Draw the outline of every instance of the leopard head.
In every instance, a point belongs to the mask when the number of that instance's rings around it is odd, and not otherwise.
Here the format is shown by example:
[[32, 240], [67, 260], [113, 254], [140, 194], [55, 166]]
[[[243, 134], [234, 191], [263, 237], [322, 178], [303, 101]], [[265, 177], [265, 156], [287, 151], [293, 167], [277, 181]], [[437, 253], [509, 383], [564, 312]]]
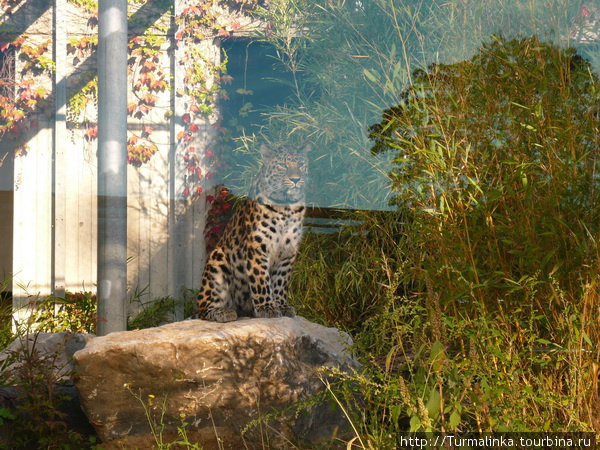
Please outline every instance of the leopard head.
[[301, 150], [292, 150], [288, 148], [273, 148], [262, 145], [261, 152], [263, 165], [254, 184], [251, 196], [263, 204], [298, 206], [304, 203], [308, 166], [307, 153], [311, 148], [307, 145], [303, 146]]

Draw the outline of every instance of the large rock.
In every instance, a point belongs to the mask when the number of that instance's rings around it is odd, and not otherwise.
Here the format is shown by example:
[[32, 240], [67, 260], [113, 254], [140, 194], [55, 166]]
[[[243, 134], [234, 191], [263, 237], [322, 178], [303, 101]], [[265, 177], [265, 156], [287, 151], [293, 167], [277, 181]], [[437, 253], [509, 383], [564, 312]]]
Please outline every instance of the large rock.
[[94, 336], [89, 334], [66, 332], [57, 333], [33, 333], [17, 338], [0, 353], [0, 364], [6, 364], [3, 374], [8, 374], [12, 381], [20, 384], [23, 370], [31, 370], [29, 366], [45, 372], [47, 377], [57, 383], [60, 382], [72, 385], [72, 377], [74, 366], [72, 359], [74, 353], [83, 348]]
[[[93, 339], [85, 348], [74, 355], [78, 376], [76, 383], [85, 412], [101, 438], [106, 442], [127, 436], [148, 434], [150, 430], [145, 410], [159, 423], [163, 409], [165, 430], [174, 430], [185, 419], [191, 431], [209, 436], [218, 436], [234, 446], [249, 422], [276, 409], [281, 410], [324, 389], [324, 385], [315, 372], [319, 367], [336, 367], [347, 370], [357, 364], [346, 352], [351, 338], [335, 329], [315, 324], [300, 317], [271, 319], [245, 319], [223, 324], [198, 320], [190, 320], [149, 329], [114, 333]], [[271, 423], [269, 428], [280, 436], [313, 440], [329, 435], [337, 427], [345, 423], [343, 416], [329, 405], [312, 409], [312, 414], [296, 416], [292, 413]], [[264, 438], [251, 431], [243, 435], [246, 441]]]

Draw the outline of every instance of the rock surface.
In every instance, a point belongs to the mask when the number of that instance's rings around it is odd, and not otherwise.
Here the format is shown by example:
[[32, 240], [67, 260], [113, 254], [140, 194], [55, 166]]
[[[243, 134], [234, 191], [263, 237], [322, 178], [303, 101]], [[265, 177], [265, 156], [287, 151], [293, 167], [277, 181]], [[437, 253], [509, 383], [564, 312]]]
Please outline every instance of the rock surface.
[[[218, 323], [199, 320], [189, 320], [149, 329], [114, 333], [94, 339], [74, 355], [78, 376], [76, 383], [84, 410], [102, 440], [106, 442], [133, 435], [147, 435], [150, 430], [145, 408], [159, 424], [162, 411], [166, 431], [175, 430], [184, 417], [190, 431], [221, 437], [242, 436], [242, 432], [249, 422], [276, 408], [280, 410], [325, 388], [315, 371], [319, 367], [338, 367], [345, 371], [357, 364], [346, 352], [351, 338], [335, 329], [323, 327], [298, 317], [272, 319], [244, 319], [228, 323]], [[276, 434], [312, 440], [330, 435], [335, 428], [346, 423], [341, 413], [326, 405], [298, 418], [290, 412], [291, 422], [282, 419], [269, 423]], [[248, 441], [264, 439], [251, 430], [242, 438]]]
[[15, 379], [14, 381], [19, 382], [19, 369], [27, 364], [38, 364], [51, 372], [48, 376], [54, 378], [56, 382], [72, 384], [72, 375], [74, 370], [73, 355], [76, 351], [83, 349], [94, 336], [89, 334], [66, 332], [57, 333], [33, 333], [16, 339], [0, 353], [0, 365], [8, 359], [4, 373]]

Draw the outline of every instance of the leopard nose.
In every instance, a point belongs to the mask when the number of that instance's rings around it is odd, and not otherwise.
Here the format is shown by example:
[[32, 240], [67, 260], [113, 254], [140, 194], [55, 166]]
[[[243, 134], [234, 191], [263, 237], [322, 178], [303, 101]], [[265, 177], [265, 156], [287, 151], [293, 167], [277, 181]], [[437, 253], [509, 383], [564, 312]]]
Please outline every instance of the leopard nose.
[[290, 181], [291, 181], [295, 184], [299, 184], [298, 183], [301, 179], [301, 177], [299, 176], [291, 176], [293, 177], [289, 177]]

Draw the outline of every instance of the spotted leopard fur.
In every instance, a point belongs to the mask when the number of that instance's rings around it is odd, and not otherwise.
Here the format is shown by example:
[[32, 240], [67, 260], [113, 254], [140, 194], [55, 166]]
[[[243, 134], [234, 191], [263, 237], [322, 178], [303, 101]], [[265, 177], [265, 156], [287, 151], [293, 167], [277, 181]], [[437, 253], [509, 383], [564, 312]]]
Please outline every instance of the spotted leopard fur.
[[262, 318], [287, 316], [294, 317], [295, 309], [287, 303], [288, 284], [302, 234], [302, 223], [304, 212], [304, 190], [307, 173], [307, 147], [299, 151], [284, 149], [273, 150], [262, 146], [263, 165], [249, 197], [238, 208], [227, 226], [221, 239], [208, 257], [202, 279], [198, 302], [198, 318], [221, 322], [235, 321], [239, 316], [250, 316]]

